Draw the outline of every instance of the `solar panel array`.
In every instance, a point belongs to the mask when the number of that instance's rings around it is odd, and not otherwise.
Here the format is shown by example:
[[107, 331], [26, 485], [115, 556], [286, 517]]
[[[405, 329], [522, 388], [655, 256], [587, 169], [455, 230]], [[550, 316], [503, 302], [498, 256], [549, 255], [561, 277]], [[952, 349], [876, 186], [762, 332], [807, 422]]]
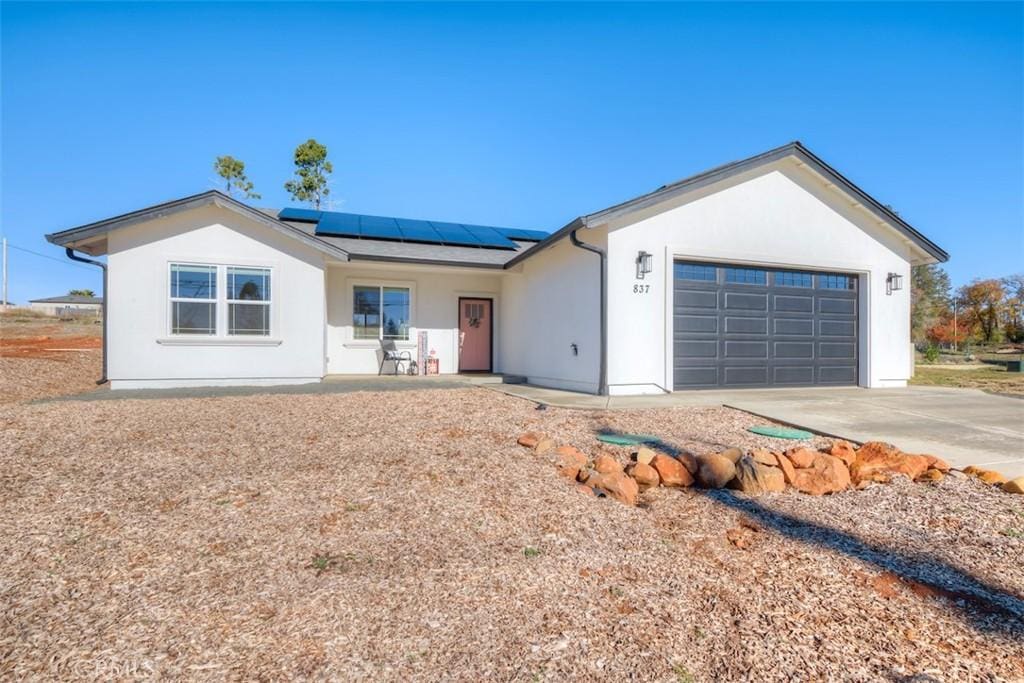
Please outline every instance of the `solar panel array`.
[[295, 208], [286, 208], [279, 212], [278, 219], [299, 222], [316, 223], [315, 234], [321, 235], [440, 244], [455, 246], [470, 246], [492, 248], [515, 249], [519, 246], [511, 240], [540, 241], [547, 237], [548, 233], [542, 231], [504, 228], [412, 219], [385, 217]]

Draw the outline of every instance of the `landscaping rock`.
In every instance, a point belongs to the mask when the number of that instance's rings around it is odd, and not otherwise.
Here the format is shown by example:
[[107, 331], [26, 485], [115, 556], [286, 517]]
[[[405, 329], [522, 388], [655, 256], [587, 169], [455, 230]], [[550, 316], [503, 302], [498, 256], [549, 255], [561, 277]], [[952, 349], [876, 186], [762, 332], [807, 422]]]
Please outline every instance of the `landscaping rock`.
[[661, 484], [668, 487], [687, 487], [692, 485], [694, 480], [692, 476], [683, 463], [673, 457], [662, 454], [656, 454], [651, 464], [659, 476]]
[[636, 480], [640, 491], [644, 491], [658, 486], [660, 482], [660, 476], [657, 470], [649, 464], [638, 462], [627, 468], [626, 473]]
[[780, 468], [766, 465], [758, 461], [752, 456], [748, 455], [740, 459], [735, 465], [736, 471], [735, 477], [730, 484], [731, 487], [749, 495], [758, 495], [769, 492], [781, 492], [785, 490], [785, 483], [783, 474]]
[[811, 467], [818, 453], [809, 447], [799, 446], [788, 450], [785, 453], [795, 468], [807, 468]]
[[916, 481], [923, 482], [931, 482], [936, 483], [942, 480], [945, 476], [941, 470], [930, 468], [924, 472]]
[[693, 454], [687, 453], [679, 453], [676, 457], [683, 465], [691, 475], [696, 475], [699, 469], [699, 464], [697, 459]]
[[758, 463], [772, 467], [778, 467], [778, 462], [775, 456], [772, 452], [764, 450], [755, 450], [750, 453], [750, 456]]
[[638, 483], [633, 478], [626, 475], [622, 470], [615, 472], [601, 473], [593, 470], [587, 481], [587, 485], [598, 489], [607, 495], [627, 505], [636, 505], [639, 488]]
[[964, 468], [963, 472], [981, 481], [986, 484], [993, 485], [1003, 485], [1008, 481], [1007, 478], [998, 472], [973, 466], [969, 466]]
[[841, 459], [847, 467], [851, 466], [855, 462], [856, 456], [856, 449], [847, 441], [842, 440], [834, 442], [828, 452], [830, 454]]
[[777, 453], [776, 458], [779, 466], [783, 474], [785, 483], [792, 486], [795, 478], [795, 469], [792, 463], [786, 455]]
[[542, 437], [538, 442], [534, 448], [534, 452], [541, 455], [547, 454], [555, 449], [555, 443], [553, 439], [546, 437]]
[[897, 447], [881, 442], [868, 442], [857, 450], [855, 463], [849, 467], [851, 479], [855, 484], [865, 480], [886, 482], [895, 474], [902, 474], [915, 481], [920, 476], [929, 468], [928, 459], [923, 456], [902, 453]]
[[641, 464], [650, 465], [651, 462], [656, 455], [656, 452], [649, 448], [645, 447], [641, 447], [635, 455], [636, 462]]
[[1005, 482], [1002, 486], [1002, 490], [1008, 493], [1019, 494], [1024, 494], [1024, 476]]
[[558, 458], [557, 467], [559, 474], [571, 480], [577, 479], [581, 469], [585, 468], [588, 460], [586, 455], [572, 446], [560, 446], [554, 451]]
[[709, 454], [698, 458], [699, 466], [697, 479], [705, 488], [723, 488], [736, 476], [736, 467], [732, 460], [720, 454]]
[[826, 454], [817, 454], [809, 468], [803, 468], [795, 470], [793, 486], [799, 491], [812, 495], [820, 495], [842, 491], [851, 485], [850, 473], [844, 462], [840, 458]]
[[587, 485], [583, 484], [576, 484], [576, 490], [585, 495], [591, 497], [596, 497], [596, 494], [593, 488]]
[[929, 468], [937, 470], [945, 474], [950, 471], [951, 467], [947, 462], [942, 459], [932, 455], [922, 454], [922, 457], [926, 458], [928, 461]]
[[542, 437], [542, 435], [532, 432], [527, 432], [520, 436], [517, 441], [518, 444], [527, 448], [534, 449], [540, 441]]
[[744, 451], [736, 447], [732, 447], [723, 451], [718, 454], [727, 458], [734, 464], [738, 462], [740, 458], [744, 456]]
[[600, 454], [594, 461], [593, 468], [598, 472], [604, 474], [619, 472], [623, 471], [622, 465], [619, 462], [609, 455], [605, 454]]

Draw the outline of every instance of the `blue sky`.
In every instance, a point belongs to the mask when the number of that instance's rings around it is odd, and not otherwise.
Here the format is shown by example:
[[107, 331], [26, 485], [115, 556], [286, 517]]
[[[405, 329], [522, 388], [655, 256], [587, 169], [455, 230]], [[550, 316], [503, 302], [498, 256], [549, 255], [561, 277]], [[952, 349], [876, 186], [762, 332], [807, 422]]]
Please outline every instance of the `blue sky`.
[[328, 146], [335, 166], [333, 192], [339, 210], [554, 230], [579, 214], [597, 210], [695, 172], [798, 139], [953, 255], [948, 267], [955, 283], [1024, 270], [1024, 13], [1021, 4], [563, 4], [342, 5], [326, 4], [24, 4], [2, 3], [2, 226], [12, 245], [54, 257], [57, 261], [11, 249], [10, 297], [15, 302], [100, 284], [91, 269], [70, 265], [43, 234], [211, 188], [213, 157], [227, 153], [243, 159], [266, 207], [291, 204], [282, 186], [291, 174], [294, 145], [312, 136]]

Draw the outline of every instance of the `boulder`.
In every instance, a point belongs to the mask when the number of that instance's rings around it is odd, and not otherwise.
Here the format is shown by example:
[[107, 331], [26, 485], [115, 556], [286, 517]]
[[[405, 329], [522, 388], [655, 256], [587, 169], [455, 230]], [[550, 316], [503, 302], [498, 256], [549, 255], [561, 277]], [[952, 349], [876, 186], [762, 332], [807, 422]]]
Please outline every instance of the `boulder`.
[[793, 485], [799, 491], [812, 495], [820, 495], [842, 491], [848, 487], [851, 481], [849, 471], [844, 462], [837, 457], [826, 454], [817, 454], [809, 468], [795, 469]]
[[795, 478], [795, 469], [792, 463], [786, 455], [780, 453], [776, 453], [776, 458], [779, 466], [783, 474], [785, 483], [791, 485], [792, 485]]
[[697, 478], [701, 485], [707, 488], [723, 488], [735, 477], [736, 467], [732, 460], [720, 454], [708, 454], [699, 458], [699, 468]]
[[668, 487], [687, 487], [693, 485], [693, 477], [687, 469], [680, 461], [675, 458], [659, 453], [652, 460], [651, 465], [657, 472], [661, 484]]
[[583, 484], [576, 484], [576, 490], [585, 495], [589, 497], [596, 497], [594, 489], [587, 485]]
[[744, 451], [736, 447], [732, 447], [725, 450], [718, 454], [729, 459], [733, 464], [737, 463], [740, 458], [744, 455]]
[[641, 447], [634, 456], [637, 463], [641, 463], [647, 465], [649, 465], [657, 453], [648, 447]]
[[542, 435], [532, 432], [527, 432], [519, 436], [517, 442], [518, 444], [527, 448], [534, 449], [540, 441], [542, 437]]
[[944, 478], [945, 475], [938, 469], [930, 468], [920, 475], [916, 481], [921, 482], [929, 482], [936, 483]]
[[603, 492], [607, 495], [625, 504], [636, 505], [639, 488], [638, 483], [631, 477], [626, 475], [622, 470], [614, 472], [602, 473], [593, 470], [587, 480], [587, 485]]
[[856, 484], [864, 480], [879, 481], [887, 481], [895, 474], [902, 474], [914, 481], [929, 468], [927, 457], [902, 453], [897, 447], [881, 442], [867, 442], [857, 450], [855, 462], [849, 468], [852, 481]]
[[600, 454], [594, 461], [593, 468], [600, 473], [605, 474], [623, 471], [622, 465], [615, 459], [609, 455], [605, 454]]
[[1005, 482], [1002, 486], [1002, 490], [1008, 493], [1019, 494], [1024, 494], [1024, 476]]
[[554, 451], [558, 458], [557, 467], [559, 474], [571, 480], [577, 479], [581, 469], [585, 468], [588, 460], [586, 455], [572, 446], [560, 446]]
[[792, 464], [795, 468], [810, 468], [818, 454], [815, 450], [804, 446], [798, 446], [788, 450], [784, 453], [790, 460]]
[[758, 463], [772, 467], [778, 467], [778, 462], [775, 456], [772, 452], [765, 450], [755, 450], [750, 453], [750, 456]]
[[848, 467], [854, 463], [856, 458], [856, 450], [849, 442], [842, 440], [833, 443], [828, 452], [831, 455], [840, 458], [844, 463]]
[[951, 468], [949, 464], [944, 460], [935, 456], [926, 454], [922, 454], [922, 457], [927, 458], [929, 468], [937, 470], [945, 474], [950, 471]]
[[758, 495], [769, 492], [782, 492], [786, 488], [783, 474], [780, 468], [765, 465], [749, 455], [740, 459], [735, 465], [736, 473], [735, 477], [730, 484], [731, 487], [749, 495]]
[[534, 448], [534, 452], [541, 455], [547, 454], [555, 449], [555, 443], [553, 439], [546, 437], [542, 437], [538, 442]]
[[974, 466], [969, 466], [963, 469], [963, 472], [981, 481], [986, 484], [993, 485], [1002, 485], [1007, 482], [1007, 478], [996, 471]]
[[691, 475], [696, 475], [699, 469], [699, 464], [697, 459], [692, 453], [679, 453], [676, 457], [683, 465]]
[[644, 491], [658, 486], [660, 482], [660, 476], [657, 470], [649, 464], [638, 462], [627, 467], [626, 472], [631, 477], [636, 480], [640, 491]]

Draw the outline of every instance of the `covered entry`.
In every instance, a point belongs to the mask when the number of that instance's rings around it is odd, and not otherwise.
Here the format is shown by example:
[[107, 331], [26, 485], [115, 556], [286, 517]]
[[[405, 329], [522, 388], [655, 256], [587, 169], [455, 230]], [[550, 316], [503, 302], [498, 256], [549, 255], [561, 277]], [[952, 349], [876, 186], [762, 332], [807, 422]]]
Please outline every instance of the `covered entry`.
[[674, 262], [673, 326], [674, 389], [703, 388], [839, 385], [856, 385], [858, 378], [858, 277], [852, 274], [773, 269], [728, 264], [681, 261]]

